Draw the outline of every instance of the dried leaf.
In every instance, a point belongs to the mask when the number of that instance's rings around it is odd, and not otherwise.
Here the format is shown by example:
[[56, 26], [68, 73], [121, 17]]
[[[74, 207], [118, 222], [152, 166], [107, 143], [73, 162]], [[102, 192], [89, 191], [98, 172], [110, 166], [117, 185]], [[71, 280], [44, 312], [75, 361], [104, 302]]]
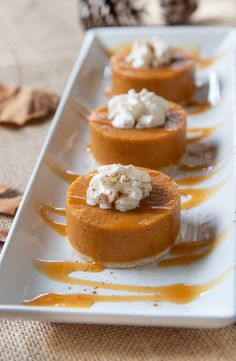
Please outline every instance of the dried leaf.
[[8, 232], [8, 230], [6, 228], [0, 227], [0, 242], [5, 242]]
[[8, 88], [0, 85], [0, 123], [9, 124], [9, 123], [21, 126], [27, 122], [31, 120], [43, 118], [48, 116], [54, 112], [58, 104], [59, 99], [58, 95], [48, 91], [40, 90], [35, 90], [28, 88], [23, 88], [16, 87], [12, 88]]
[[9, 99], [14, 95], [16, 94], [19, 88], [17, 87], [8, 88], [1, 85], [0, 86], [0, 104], [5, 101]]
[[20, 203], [22, 196], [14, 196], [16, 197], [8, 198], [0, 198], [0, 213], [7, 215], [14, 215]]
[[21, 198], [22, 198], [18, 190], [8, 184], [0, 184], [0, 213], [7, 215], [14, 215], [19, 205]]
[[10, 190], [11, 188], [12, 190], [12, 186], [8, 184], [0, 184], [0, 194], [3, 193], [4, 193]]

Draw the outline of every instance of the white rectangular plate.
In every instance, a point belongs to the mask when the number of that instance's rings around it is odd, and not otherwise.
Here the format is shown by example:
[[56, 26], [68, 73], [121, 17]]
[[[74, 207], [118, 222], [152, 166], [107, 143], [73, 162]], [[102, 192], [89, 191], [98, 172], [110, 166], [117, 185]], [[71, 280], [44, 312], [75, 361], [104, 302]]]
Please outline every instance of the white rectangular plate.
[[[215, 107], [201, 114], [189, 116], [188, 127], [210, 127], [221, 124], [215, 133], [193, 146], [202, 147], [210, 145], [217, 150], [215, 168], [220, 167], [220, 171], [206, 181], [191, 187], [198, 188], [212, 187], [221, 183], [222, 187], [206, 201], [191, 210], [182, 212], [181, 236], [185, 240], [195, 241], [204, 237], [211, 237], [214, 232], [221, 232], [226, 228], [230, 230], [219, 245], [203, 259], [193, 264], [162, 268], [155, 263], [134, 269], [122, 270], [105, 270], [99, 273], [77, 273], [75, 277], [114, 283], [151, 286], [168, 285], [178, 283], [203, 284], [222, 274], [236, 263], [235, 256], [235, 228], [234, 224], [235, 204], [235, 158], [233, 154], [235, 146], [235, 53], [235, 30], [226, 28], [183, 27], [159, 28], [130, 28], [101, 29], [88, 32], [81, 51], [65, 90], [50, 130], [33, 173], [1, 256], [0, 273], [0, 310], [1, 316], [64, 322], [80, 322], [193, 327], [219, 327], [234, 323], [236, 313], [235, 273], [233, 268], [214, 289], [189, 303], [179, 304], [165, 302], [154, 306], [153, 302], [97, 303], [88, 309], [74, 308], [59, 308], [24, 306], [22, 302], [45, 292], [64, 293], [92, 293], [93, 289], [68, 284], [51, 280], [39, 273], [32, 265], [33, 259], [60, 260], [74, 260], [73, 252], [66, 238], [59, 235], [45, 223], [36, 211], [35, 205], [38, 201], [64, 207], [68, 185], [48, 168], [46, 161], [48, 157], [65, 168], [84, 173], [98, 166], [86, 149], [89, 142], [89, 133], [87, 124], [80, 119], [77, 110], [77, 101], [82, 99], [93, 108], [105, 102], [104, 89], [110, 82], [110, 77], [108, 65], [109, 60], [104, 50], [144, 37], [159, 35], [174, 45], [198, 46], [201, 50], [201, 54], [206, 57], [219, 55], [217, 61], [206, 69], [198, 71], [197, 78], [210, 81], [212, 94], [219, 90], [216, 84], [220, 84], [220, 101]], [[98, 289], [98, 294], [106, 295], [131, 293]]]

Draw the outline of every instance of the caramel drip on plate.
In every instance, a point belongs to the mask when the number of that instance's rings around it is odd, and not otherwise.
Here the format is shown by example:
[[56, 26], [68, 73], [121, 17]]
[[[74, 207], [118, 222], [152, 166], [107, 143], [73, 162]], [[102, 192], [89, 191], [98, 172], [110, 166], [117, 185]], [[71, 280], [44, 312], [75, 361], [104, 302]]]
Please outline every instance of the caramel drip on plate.
[[218, 185], [207, 188], [202, 188], [194, 189], [190, 188], [182, 189], [180, 191], [180, 195], [190, 197], [190, 199], [186, 201], [181, 205], [181, 209], [183, 210], [193, 208], [199, 205], [217, 193], [225, 184], [225, 182], [223, 182]]
[[207, 103], [199, 103], [191, 101], [192, 102], [186, 105], [191, 107], [189, 110], [187, 107], [186, 111], [188, 115], [195, 115], [203, 113], [213, 108], [214, 107], [213, 104]]
[[40, 204], [37, 208], [39, 214], [44, 221], [52, 228], [58, 233], [63, 236], [66, 236], [67, 234], [66, 229], [66, 225], [50, 218], [49, 214], [51, 213], [58, 214], [64, 216], [66, 215], [66, 210], [62, 208], [58, 208], [54, 207], [44, 204]]
[[66, 209], [61, 207], [54, 207], [50, 205], [46, 204], [40, 204], [39, 207], [42, 206], [43, 206], [45, 212], [46, 210], [49, 213], [60, 215], [65, 217], [66, 215]]
[[160, 261], [159, 261], [158, 265], [161, 267], [178, 266], [180, 266], [192, 264], [203, 259], [209, 255], [210, 253], [210, 251], [209, 250], [205, 250], [199, 253], [195, 253], [187, 255], [180, 256], [171, 258], [164, 259]]
[[196, 66], [200, 69], [204, 69], [216, 63], [219, 59], [221, 55], [216, 56], [212, 57], [204, 58], [201, 57], [199, 51], [194, 51], [196, 52], [192, 52], [191, 55], [192, 60], [195, 62]]
[[203, 259], [210, 254], [213, 250], [219, 246], [219, 245], [224, 239], [230, 231], [231, 227], [230, 227], [225, 229], [225, 230], [218, 234], [213, 237], [204, 240], [192, 241], [187, 241], [178, 243], [173, 246], [170, 251], [170, 255], [177, 255], [177, 257], [170, 257], [165, 259], [161, 259], [157, 264], [161, 267], [175, 266], [188, 265], [194, 263]]
[[[48, 273], [49, 272], [53, 278], [59, 277], [60, 281], [63, 281], [64, 274], [65, 275], [69, 275], [70, 273], [79, 271], [86, 272], [102, 272], [105, 268], [102, 264], [94, 262], [89, 263], [85, 262], [81, 262], [61, 261], [55, 261], [37, 260], [33, 260], [33, 264], [35, 268], [36, 268], [43, 273]], [[66, 283], [67, 279], [67, 276], [66, 276], [65, 281]]]
[[159, 300], [159, 297], [156, 295], [128, 295], [122, 296], [114, 295], [78, 294], [66, 294], [46, 293], [32, 299], [24, 301], [24, 305], [29, 306], [58, 307], [65, 307], [86, 308], [90, 308], [93, 304], [101, 302], [111, 302], [115, 303], [119, 302], [155, 302]]
[[173, 246], [170, 251], [170, 254], [174, 255], [185, 254], [190, 254], [197, 251], [200, 251], [207, 248], [214, 249], [219, 246], [219, 245], [230, 232], [232, 228], [233, 227], [228, 227], [219, 233], [214, 236], [204, 240], [204, 239], [196, 241], [187, 241], [178, 243]]
[[222, 165], [222, 166], [215, 170], [207, 173], [208, 174], [197, 175], [190, 177], [181, 178], [176, 180], [176, 183], [180, 185], [193, 185], [201, 183], [211, 178], [219, 172], [224, 168], [224, 165]]
[[[37, 260], [37, 262], [33, 264], [36, 268], [38, 270], [47, 277], [55, 281], [84, 286], [117, 291], [121, 291], [139, 293], [145, 293], [149, 294], [152, 293], [160, 294], [162, 291], [165, 295], [166, 292], [176, 291], [179, 289], [184, 291], [186, 284], [181, 283], [176, 285], [160, 286], [141, 286], [135, 285], [119, 284], [103, 282], [79, 278], [71, 276], [69, 271], [67, 267], [66, 268], [62, 262], [61, 266], [54, 262], [50, 262]], [[181, 301], [181, 297], [185, 298], [185, 296], [181, 294], [175, 295], [175, 300]], [[192, 288], [192, 285], [187, 285], [187, 289]], [[172, 299], [174, 303], [174, 298], [172, 298]], [[176, 303], [181, 303], [180, 301]]]
[[192, 128], [188, 129], [188, 133], [197, 133], [196, 135], [190, 138], [187, 138], [187, 142], [190, 143], [196, 142], [206, 138], [213, 134], [214, 133], [219, 129], [221, 125], [217, 125], [217, 126], [205, 128]]
[[61, 167], [56, 163], [53, 161], [47, 158], [46, 161], [46, 162], [49, 167], [57, 176], [65, 181], [70, 184], [79, 176], [79, 174], [71, 171], [70, 170], [66, 170]]
[[[30, 300], [24, 301], [24, 305], [39, 306], [70, 307], [80, 307], [87, 308], [98, 302], [128, 302], [149, 301], [170, 302], [180, 304], [188, 303], [207, 293], [212, 289], [218, 286], [231, 271], [236, 268], [232, 266], [222, 274], [205, 284], [195, 284], [181, 283], [170, 285], [152, 287], [121, 285], [112, 284], [87, 280], [83, 280], [89, 287], [91, 282], [95, 283], [97, 288], [98, 287], [107, 289], [127, 291], [138, 293], [142, 293], [155, 294], [153, 295], [135, 295], [131, 296], [111, 295], [107, 296], [103, 295], [73, 294], [61, 294], [49, 293], [40, 295]], [[77, 280], [80, 285], [82, 280], [72, 278], [72, 280]]]
[[208, 163], [207, 165], [206, 163], [202, 164], [180, 164], [179, 166], [179, 170], [186, 172], [198, 171], [203, 170], [211, 169], [212, 165], [214, 165], [214, 164], [215, 161], [210, 164]]
[[90, 287], [94, 287], [111, 290], [117, 290], [130, 292], [151, 293], [156, 293], [156, 288], [144, 286], [137, 286], [118, 284], [107, 283], [103, 282], [77, 278], [77, 277], [70, 276], [70, 272], [71, 273], [75, 271], [70, 269], [72, 269], [72, 264], [70, 263], [69, 267], [66, 267], [64, 262], [58, 263], [60, 262], [54, 262], [37, 260], [33, 263], [36, 269], [50, 279], [54, 280], [54, 281]]

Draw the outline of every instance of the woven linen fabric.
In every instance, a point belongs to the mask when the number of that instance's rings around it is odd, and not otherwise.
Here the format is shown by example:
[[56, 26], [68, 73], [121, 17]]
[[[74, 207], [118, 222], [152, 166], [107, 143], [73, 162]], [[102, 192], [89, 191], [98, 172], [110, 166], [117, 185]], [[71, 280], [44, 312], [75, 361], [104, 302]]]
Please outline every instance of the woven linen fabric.
[[2, 321], [0, 333], [0, 361], [10, 360], [19, 361], [54, 361], [58, 360], [63, 361], [134, 361], [152, 360], [159, 361], [232, 361], [236, 360], [236, 345], [235, 341], [236, 333], [236, 327], [232, 327], [216, 330], [192, 330], [182, 329], [133, 327], [57, 324], [33, 322], [9, 321]]
[[[0, 361], [74, 361], [113, 361], [117, 360], [126, 361], [140, 360], [189, 361], [231, 361], [236, 360], [236, 326], [216, 330], [199, 330], [145, 327], [107, 326], [64, 324], [15, 320], [0, 320]], [[78, 26], [77, 1], [59, 0], [55, 1], [41, 0], [24, 0], [12, 1], [1, 1], [0, 12], [1, 31], [0, 36], [0, 83], [26, 85], [45, 88], [61, 94], [82, 40], [82, 34]], [[49, 120], [42, 122], [33, 122], [22, 128], [0, 126], [0, 182], [9, 182], [23, 192], [29, 178], [50, 124]], [[216, 16], [218, 7], [222, 6], [222, 11], [218, 11], [218, 15], [224, 17], [221, 24], [230, 25], [235, 24], [235, 0], [228, 0], [223, 2], [219, 0], [208, 0], [195, 16], [202, 21], [209, 19], [209, 15], [220, 23]], [[11, 227], [12, 217], [0, 217], [0, 225]], [[157, 16], [153, 10], [153, 17]]]

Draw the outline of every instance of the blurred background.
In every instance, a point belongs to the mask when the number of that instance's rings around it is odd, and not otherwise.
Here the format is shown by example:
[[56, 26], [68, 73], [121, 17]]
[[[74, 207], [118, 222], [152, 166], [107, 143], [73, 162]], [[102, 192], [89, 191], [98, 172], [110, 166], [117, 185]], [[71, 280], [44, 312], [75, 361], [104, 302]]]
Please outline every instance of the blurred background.
[[[125, 0], [59, 0], [55, 1], [41, 0], [2, 0], [0, 8], [1, 39], [0, 44], [0, 82], [16, 82], [16, 72], [20, 70], [21, 81], [25, 83], [29, 82], [32, 84], [53, 87], [61, 91], [80, 47], [84, 33], [84, 29], [94, 26], [146, 24], [147, 25], [163, 25], [169, 22], [181, 24], [202, 25], [219, 25], [236, 26], [236, 0]], [[38, 75], [50, 68], [54, 70], [46, 80]], [[55, 83], [55, 78], [59, 78]]]

